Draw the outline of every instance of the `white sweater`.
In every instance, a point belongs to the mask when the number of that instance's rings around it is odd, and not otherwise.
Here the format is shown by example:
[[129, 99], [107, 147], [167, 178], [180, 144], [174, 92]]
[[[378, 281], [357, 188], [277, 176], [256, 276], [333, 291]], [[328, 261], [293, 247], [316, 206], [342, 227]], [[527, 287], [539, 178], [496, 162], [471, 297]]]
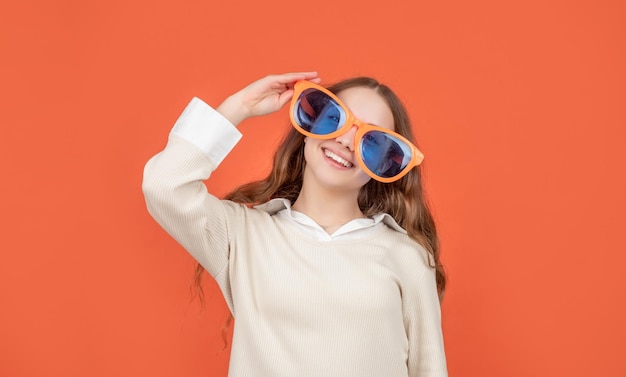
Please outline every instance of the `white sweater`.
[[145, 167], [143, 187], [149, 212], [161, 226], [181, 244], [216, 280], [235, 319], [229, 377], [327, 376], [374, 377], [439, 377], [447, 375], [434, 268], [428, 267], [428, 253], [402, 231], [385, 225], [375, 227], [363, 237], [322, 241], [303, 231], [290, 217], [277, 215], [284, 206], [276, 205], [254, 208], [218, 199], [208, 193], [204, 182], [234, 144], [230, 142], [222, 143], [215, 135], [235, 135], [236, 131], [221, 115], [195, 98], [180, 117], [171, 134], [166, 148], [151, 159]]

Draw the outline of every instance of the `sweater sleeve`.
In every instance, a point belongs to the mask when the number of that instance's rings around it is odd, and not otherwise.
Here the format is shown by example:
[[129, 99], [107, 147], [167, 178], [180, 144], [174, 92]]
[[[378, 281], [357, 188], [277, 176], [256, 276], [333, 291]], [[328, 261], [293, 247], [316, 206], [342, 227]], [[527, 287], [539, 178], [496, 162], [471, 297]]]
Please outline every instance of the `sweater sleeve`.
[[[166, 147], [148, 161], [145, 167], [142, 186], [148, 210], [155, 220], [197, 260], [217, 281], [227, 297], [228, 291], [227, 277], [230, 233], [229, 227], [230, 221], [241, 207], [231, 202], [222, 201], [207, 192], [204, 182], [234, 146], [242, 135], [223, 116], [195, 97], [182, 113], [171, 132]], [[230, 298], [226, 297], [230, 307]]]
[[409, 377], [447, 377], [447, 370], [442, 331], [440, 303], [438, 296], [434, 269], [429, 268], [420, 273], [411, 284], [411, 291], [403, 293], [405, 302], [404, 311], [404, 318], [409, 344], [408, 365]]

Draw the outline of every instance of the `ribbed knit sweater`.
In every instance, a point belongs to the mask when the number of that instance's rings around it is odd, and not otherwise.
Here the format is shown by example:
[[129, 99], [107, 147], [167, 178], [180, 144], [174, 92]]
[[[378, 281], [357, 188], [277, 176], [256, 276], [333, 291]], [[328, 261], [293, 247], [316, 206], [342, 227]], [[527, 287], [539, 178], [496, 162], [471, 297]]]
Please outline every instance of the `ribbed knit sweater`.
[[320, 241], [313, 238], [284, 216], [217, 198], [208, 193], [203, 182], [216, 167], [216, 163], [193, 143], [172, 133], [166, 148], [151, 159], [145, 167], [143, 187], [148, 209], [157, 222], [201, 264], [217, 282], [235, 319], [229, 373], [229, 377], [274, 377], [285, 376], [310, 377], [335, 376], [366, 377], [442, 377], [447, 375], [435, 274], [425, 250], [405, 234], [386, 226], [378, 227], [364, 239]]

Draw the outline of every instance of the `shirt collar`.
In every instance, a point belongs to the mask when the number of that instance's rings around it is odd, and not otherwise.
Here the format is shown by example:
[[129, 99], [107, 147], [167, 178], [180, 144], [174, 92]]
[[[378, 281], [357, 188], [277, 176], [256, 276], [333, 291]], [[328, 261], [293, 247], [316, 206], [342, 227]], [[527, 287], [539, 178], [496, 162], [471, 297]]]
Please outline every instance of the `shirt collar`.
[[[284, 198], [275, 198], [265, 203], [255, 206], [254, 208], [264, 211], [271, 215], [274, 215], [283, 210], [287, 210], [286, 211], [290, 217], [295, 219], [294, 213], [292, 213], [291, 205], [290, 201]], [[386, 213], [380, 213], [373, 216], [372, 218], [375, 224], [382, 222], [391, 228], [403, 234], [407, 234], [406, 230], [401, 227], [395, 220], [392, 216]]]

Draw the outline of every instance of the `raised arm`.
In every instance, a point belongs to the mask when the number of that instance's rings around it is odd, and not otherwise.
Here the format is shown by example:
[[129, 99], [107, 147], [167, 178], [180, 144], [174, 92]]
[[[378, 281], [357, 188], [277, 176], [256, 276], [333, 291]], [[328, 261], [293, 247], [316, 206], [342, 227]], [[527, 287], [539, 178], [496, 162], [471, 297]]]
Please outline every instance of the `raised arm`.
[[204, 182], [217, 167], [242, 136], [234, 127], [247, 118], [271, 113], [278, 110], [290, 100], [293, 94], [293, 85], [296, 81], [306, 79], [319, 82], [315, 71], [266, 76], [228, 97], [216, 110], [195, 97], [187, 106], [172, 129], [165, 149], [151, 158], [145, 166], [142, 186], [148, 210], [157, 222], [191, 254], [208, 272], [218, 280], [228, 263], [228, 246], [232, 231], [229, 227], [229, 219], [242, 209], [234, 203], [221, 201], [208, 193]]

